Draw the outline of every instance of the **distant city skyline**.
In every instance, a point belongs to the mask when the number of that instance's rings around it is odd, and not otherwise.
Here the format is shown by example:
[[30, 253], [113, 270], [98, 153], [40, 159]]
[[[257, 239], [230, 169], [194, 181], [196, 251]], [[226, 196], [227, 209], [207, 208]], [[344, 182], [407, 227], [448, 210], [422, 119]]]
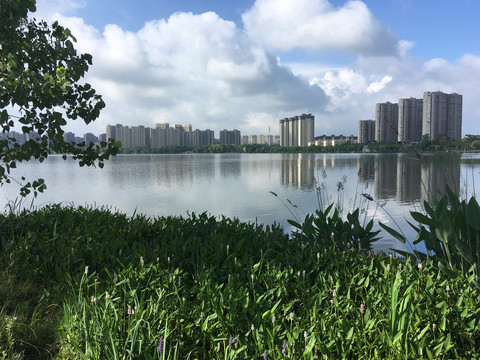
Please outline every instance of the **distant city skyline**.
[[480, 79], [480, 28], [477, 17], [480, 12], [480, 1], [439, 1], [434, 3], [417, 1], [272, 0], [204, 1], [182, 0], [171, 2], [149, 1], [140, 3], [110, 0], [38, 0], [36, 18], [59, 22], [70, 29], [78, 41], [75, 45], [78, 51], [93, 54], [93, 63], [85, 78], [104, 98], [106, 105], [98, 120], [87, 126], [80, 121], [70, 122], [65, 129], [74, 133], [101, 133], [107, 124], [142, 125], [153, 127], [155, 123], [191, 123], [202, 129], [217, 131], [236, 128], [244, 134], [265, 134], [278, 126], [278, 119], [295, 114], [310, 113], [315, 115], [315, 134], [355, 134], [358, 119], [374, 119], [376, 103], [396, 102], [427, 90], [463, 94], [463, 135], [480, 133], [480, 94], [477, 90]]

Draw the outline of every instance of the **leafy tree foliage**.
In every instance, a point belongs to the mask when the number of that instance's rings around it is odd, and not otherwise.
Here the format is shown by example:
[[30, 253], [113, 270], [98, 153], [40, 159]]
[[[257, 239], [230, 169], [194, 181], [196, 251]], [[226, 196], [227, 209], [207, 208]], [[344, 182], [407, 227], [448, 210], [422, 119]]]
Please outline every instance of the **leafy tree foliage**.
[[[28, 12], [35, 12], [35, 0], [1, 0], [0, 5], [0, 124], [2, 133], [0, 135], [0, 184], [8, 183], [12, 180], [20, 182], [11, 176], [12, 169], [16, 168], [16, 163], [32, 159], [45, 160], [50, 153], [72, 154], [74, 159], [78, 161], [80, 166], [97, 164], [102, 168], [104, 160], [118, 153], [120, 144], [113, 141], [87, 145], [85, 143], [73, 144], [64, 141], [64, 127], [68, 120], [82, 120], [87, 124], [97, 119], [105, 104], [90, 84], [81, 81], [92, 62], [92, 56], [88, 54], [77, 54], [73, 44], [76, 40], [68, 29], [61, 26], [56, 22], [49, 26], [46, 22], [28, 18]], [[20, 194], [24, 196], [32, 191], [35, 195], [47, 188], [42, 179], [24, 183], [26, 178], [22, 177]], [[23, 134], [28, 134], [27, 141], [22, 145], [10, 134], [19, 125]]]

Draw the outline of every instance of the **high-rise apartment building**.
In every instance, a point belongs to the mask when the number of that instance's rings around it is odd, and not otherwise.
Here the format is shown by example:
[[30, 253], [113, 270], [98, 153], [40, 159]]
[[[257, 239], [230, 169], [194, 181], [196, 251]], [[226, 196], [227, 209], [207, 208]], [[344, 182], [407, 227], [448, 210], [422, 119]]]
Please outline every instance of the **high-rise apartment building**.
[[364, 143], [373, 142], [375, 139], [375, 121], [373, 120], [359, 120], [358, 125], [358, 143]]
[[115, 132], [116, 127], [113, 125], [107, 125], [106, 128], [106, 139], [108, 142], [108, 139], [113, 138], [111, 139], [116, 139]]
[[130, 130], [128, 126], [124, 126], [120, 124], [115, 124], [117, 125], [107, 125], [106, 129], [107, 139], [113, 138], [114, 139], [121, 142], [123, 148], [130, 148], [131, 146], [131, 137]]
[[91, 133], [85, 133], [83, 137], [83, 142], [85, 142], [86, 146], [89, 146], [91, 142], [95, 143], [98, 142], [98, 137]]
[[310, 114], [304, 114], [297, 116], [280, 120], [280, 145], [283, 146], [295, 147], [296, 146], [307, 146], [313, 141], [314, 137], [314, 116]]
[[171, 128], [169, 127], [169, 123], [157, 123], [154, 129], [150, 129], [151, 145], [152, 148], [159, 148], [171, 145], [173, 140], [171, 134]]
[[388, 102], [386, 103], [377, 103], [376, 106], [375, 129], [375, 140], [378, 142], [396, 142], [398, 138], [398, 103], [393, 103]]
[[203, 130], [204, 131], [197, 129], [192, 132], [191, 144], [192, 146], [196, 146], [213, 145], [214, 143], [214, 131], [210, 130], [211, 129]]
[[225, 129], [221, 131], [220, 132], [219, 143], [221, 144], [225, 144], [240, 145], [241, 143], [241, 134], [239, 130], [235, 129], [233, 131], [229, 131]]
[[63, 136], [64, 141], [67, 143], [73, 143], [75, 139], [75, 134], [71, 132], [65, 132]]
[[141, 126], [135, 126], [131, 127], [130, 131], [131, 139], [131, 147], [151, 146], [150, 145], [150, 129], [140, 125]]
[[420, 142], [422, 138], [423, 99], [409, 98], [405, 98], [403, 99], [399, 99], [398, 108], [398, 142]]
[[447, 136], [454, 139], [461, 139], [462, 119], [462, 95], [456, 94], [457, 93], [448, 94], [438, 91], [436, 92], [425, 92], [423, 99], [423, 116], [422, 135], [428, 135], [430, 139], [435, 139], [442, 136]]
[[174, 135], [174, 142], [176, 145], [185, 146], [190, 146], [191, 144], [192, 132], [192, 125], [190, 124], [183, 125], [175, 124], [171, 127], [174, 129], [173, 137]]

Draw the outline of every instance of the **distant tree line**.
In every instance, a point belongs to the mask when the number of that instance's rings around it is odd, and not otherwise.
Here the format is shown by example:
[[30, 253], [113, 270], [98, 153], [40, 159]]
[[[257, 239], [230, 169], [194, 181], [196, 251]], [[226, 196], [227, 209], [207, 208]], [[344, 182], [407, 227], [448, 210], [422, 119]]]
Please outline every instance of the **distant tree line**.
[[186, 146], [170, 146], [159, 148], [150, 148], [146, 146], [135, 147], [126, 149], [121, 148], [121, 153], [126, 154], [166, 154], [192, 152], [195, 153], [354, 153], [361, 152], [368, 147], [369, 152], [382, 153], [419, 152], [454, 151], [480, 151], [480, 136], [476, 135], [467, 135], [461, 139], [452, 139], [445, 136], [437, 139], [430, 139], [425, 135], [420, 143], [412, 144], [373, 142], [360, 144], [356, 143], [348, 142], [336, 145], [322, 146], [290, 147], [283, 147], [276, 145], [255, 144], [227, 145], [222, 144], [199, 146], [192, 147]]

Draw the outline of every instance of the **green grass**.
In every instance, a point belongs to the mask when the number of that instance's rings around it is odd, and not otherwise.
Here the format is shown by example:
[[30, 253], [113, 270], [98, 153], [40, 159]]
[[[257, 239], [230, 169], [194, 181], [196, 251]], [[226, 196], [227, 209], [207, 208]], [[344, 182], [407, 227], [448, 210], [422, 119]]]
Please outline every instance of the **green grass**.
[[[41, 210], [0, 216], [0, 359], [262, 359], [266, 353], [267, 359], [328, 359], [345, 358], [374, 359], [437, 358], [472, 358], [480, 356], [480, 292], [474, 284], [475, 275], [450, 277], [429, 260], [419, 264], [409, 260], [347, 247], [342, 250], [324, 240], [306, 237], [289, 238], [279, 227], [262, 227], [226, 218], [216, 219], [205, 214], [152, 219], [141, 216], [130, 217], [105, 209], [51, 206]], [[162, 338], [162, 352], [158, 352], [159, 338]]]

